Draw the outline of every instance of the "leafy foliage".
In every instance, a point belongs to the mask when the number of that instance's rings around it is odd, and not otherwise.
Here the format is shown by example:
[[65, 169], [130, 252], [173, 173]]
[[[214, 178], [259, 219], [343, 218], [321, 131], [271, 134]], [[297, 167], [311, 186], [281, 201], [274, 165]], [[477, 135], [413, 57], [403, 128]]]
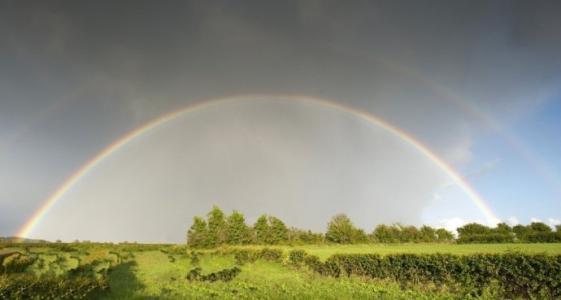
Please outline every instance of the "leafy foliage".
[[187, 233], [187, 241], [190, 246], [197, 248], [204, 248], [209, 246], [208, 228], [205, 220], [200, 217], [195, 216], [193, 220], [193, 224]]
[[374, 230], [371, 235], [371, 239], [373, 242], [386, 243], [403, 243], [407, 242], [412, 243], [416, 243], [423, 242], [427, 243], [436, 242], [451, 242], [454, 238], [453, 234], [445, 229], [441, 228], [436, 229], [430, 226], [424, 225], [419, 228], [412, 226], [406, 226], [399, 224], [389, 225], [379, 224]]
[[208, 228], [207, 241], [209, 246], [214, 247], [225, 243], [227, 239], [226, 234], [226, 222], [225, 215], [221, 209], [217, 206], [213, 206], [211, 210], [207, 215], [207, 222]]
[[26, 268], [35, 262], [36, 257], [18, 252], [11, 252], [0, 255], [0, 274], [4, 274], [17, 273], [23, 272]]
[[303, 263], [306, 256], [307, 255], [305, 251], [303, 250], [293, 250], [289, 252], [289, 256], [288, 256], [290, 264], [297, 266], [299, 266]]
[[204, 275], [202, 272], [202, 268], [198, 267], [194, 268], [195, 269], [190, 270], [186, 277], [190, 281], [210, 281], [208, 282], [222, 281], [227, 282], [233, 280], [241, 271], [240, 267], [235, 266], [232, 268], [222, 269], [222, 270]]
[[248, 244], [251, 242], [251, 232], [249, 227], [245, 223], [245, 217], [241, 213], [237, 211], [233, 211], [231, 215], [227, 218], [226, 227], [226, 243], [231, 245]]
[[557, 242], [561, 241], [561, 232], [558, 227], [555, 232], [547, 225], [541, 222], [534, 222], [526, 226], [522, 225], [517, 225], [512, 228], [504, 223], [500, 223], [494, 229], [480, 224], [474, 223], [467, 224], [462, 227], [458, 228], [458, 243], [502, 243], [519, 242], [542, 243]]
[[514, 253], [506, 254], [484, 254], [460, 256], [448, 254], [399, 254], [383, 256], [372, 254], [340, 254], [332, 256], [323, 263], [315, 256], [305, 256], [304, 263], [311, 269], [320, 274], [339, 278], [340, 274], [364, 276], [371, 278], [395, 280], [404, 286], [419, 284], [439, 286], [445, 285], [464, 293], [477, 296], [482, 294], [486, 288], [494, 284], [498, 285], [503, 297], [541, 298], [556, 299], [561, 297], [561, 256], [529, 255]]
[[367, 241], [367, 237], [363, 230], [355, 227], [349, 218], [344, 214], [340, 214], [333, 217], [329, 223], [326, 234], [326, 240], [330, 242], [343, 244], [362, 243]]

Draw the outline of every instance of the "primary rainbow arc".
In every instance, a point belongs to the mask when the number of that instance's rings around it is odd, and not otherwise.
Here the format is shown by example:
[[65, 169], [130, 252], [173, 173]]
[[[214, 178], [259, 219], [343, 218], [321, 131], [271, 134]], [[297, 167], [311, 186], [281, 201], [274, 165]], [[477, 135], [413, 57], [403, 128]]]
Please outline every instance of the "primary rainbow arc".
[[242, 95], [209, 99], [192, 104], [157, 118], [129, 132], [105, 148], [94, 157], [88, 161], [68, 178], [64, 182], [56, 191], [49, 196], [17, 233], [18, 237], [29, 237], [37, 226], [57, 201], [79, 181], [85, 175], [107, 157], [114, 153], [133, 140], [165, 123], [190, 112], [231, 102], [248, 101], [263, 99], [300, 101], [319, 105], [351, 114], [369, 123], [384, 129], [414, 148], [434, 163], [450, 177], [467, 195], [484, 216], [489, 224], [495, 225], [499, 220], [482, 196], [478, 194], [462, 176], [448, 164], [422, 143], [403, 130], [370, 113], [346, 106], [329, 99], [297, 95]]

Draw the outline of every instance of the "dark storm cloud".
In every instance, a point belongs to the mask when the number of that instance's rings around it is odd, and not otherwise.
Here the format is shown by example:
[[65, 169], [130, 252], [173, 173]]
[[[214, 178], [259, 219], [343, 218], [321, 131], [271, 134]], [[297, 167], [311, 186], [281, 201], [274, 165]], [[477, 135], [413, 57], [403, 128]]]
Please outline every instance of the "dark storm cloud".
[[[352, 106], [376, 113], [415, 134], [452, 162], [468, 162], [477, 121], [408, 71], [427, 77], [448, 87], [485, 111], [507, 123], [547, 101], [558, 85], [561, 66], [561, 20], [558, 16], [561, 6], [558, 1], [454, 1], [411, 2], [407, 1], [308, 1], [126, 1], [54, 1], [50, 2], [4, 1], [0, 4], [0, 141], [2, 224], [0, 235], [12, 233], [18, 225], [53, 189], [86, 160], [122, 134], [156, 116], [201, 98], [241, 93], [292, 93], [332, 97]], [[35, 185], [32, 189], [21, 187], [21, 181]]]

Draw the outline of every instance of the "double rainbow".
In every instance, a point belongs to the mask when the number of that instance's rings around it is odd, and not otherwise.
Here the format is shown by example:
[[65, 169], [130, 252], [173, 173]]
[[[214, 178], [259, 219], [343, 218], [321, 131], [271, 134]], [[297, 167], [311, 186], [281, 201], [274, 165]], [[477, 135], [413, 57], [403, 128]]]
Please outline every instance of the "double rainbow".
[[460, 174], [425, 145], [403, 130], [368, 112], [359, 110], [342, 104], [330, 99], [296, 95], [264, 95], [242, 95], [219, 98], [208, 99], [200, 101], [159, 117], [129, 132], [105, 148], [94, 157], [88, 161], [69, 177], [64, 182], [59, 188], [46, 199], [16, 234], [20, 237], [29, 237], [33, 231], [46, 216], [51, 208], [79, 181], [89, 172], [95, 168], [100, 162], [120, 149], [130, 142], [148, 132], [154, 130], [163, 124], [188, 113], [232, 102], [255, 101], [265, 99], [284, 101], [298, 101], [317, 105], [346, 113], [375, 126], [382, 128], [415, 149], [438, 166], [442, 170], [462, 189], [481, 212], [489, 224], [495, 224], [500, 221], [486, 202]]

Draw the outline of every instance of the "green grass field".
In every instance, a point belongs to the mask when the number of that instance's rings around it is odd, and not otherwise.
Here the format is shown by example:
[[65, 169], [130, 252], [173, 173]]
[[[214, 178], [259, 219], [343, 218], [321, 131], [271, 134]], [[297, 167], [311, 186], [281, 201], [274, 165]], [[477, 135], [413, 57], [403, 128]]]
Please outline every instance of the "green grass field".
[[[382, 255], [401, 253], [421, 254], [442, 253], [447, 253], [459, 255], [465, 255], [479, 253], [495, 253], [518, 252], [533, 254], [544, 253], [552, 255], [561, 254], [561, 244], [556, 243], [546, 244], [524, 244], [520, 243], [514, 244], [449, 244], [427, 243], [414, 243], [410, 244], [370, 244], [348, 245], [319, 245], [287, 246], [276, 247], [288, 251], [292, 249], [300, 249], [304, 250], [308, 253], [324, 259], [334, 254], [342, 253], [349, 254], [355, 254], [374, 253]], [[259, 246], [244, 246], [247, 248], [254, 248]]]
[[[104, 299], [202, 299], [210, 298], [221, 299], [411, 299], [458, 299], [462, 297], [442, 288], [420, 285], [403, 288], [394, 282], [352, 277], [333, 278], [322, 276], [305, 269], [293, 267], [286, 262], [282, 263], [259, 260], [241, 266], [241, 273], [230, 282], [202, 282], [186, 280], [186, 275], [194, 266], [187, 250], [182, 246], [162, 246], [164, 251], [154, 249], [143, 251], [119, 249], [120, 246], [79, 244], [71, 246], [80, 250], [73, 252], [63, 252], [42, 246], [32, 247], [27, 250], [42, 257], [42, 263], [34, 263], [25, 271], [40, 274], [48, 272], [60, 273], [91, 261], [102, 259], [115, 266], [108, 275], [110, 290], [94, 297]], [[511, 251], [533, 254], [544, 253], [551, 255], [561, 254], [561, 244], [470, 244], [466, 245], [444, 244], [372, 244], [368, 245], [333, 245], [279, 246], [286, 254], [293, 249], [300, 249], [324, 259], [334, 254], [363, 253], [391, 254], [400, 253], [448, 253], [460, 255], [479, 253], [505, 253]], [[236, 261], [232, 255], [213, 255], [208, 250], [201, 252], [199, 265], [205, 274], [236, 266]], [[126, 259], [121, 259], [110, 251], [133, 254]], [[0, 249], [0, 253], [16, 250], [20, 247]], [[484, 294], [480, 297], [494, 299], [493, 294]], [[247, 246], [242, 248], [262, 248], [257, 246]]]

